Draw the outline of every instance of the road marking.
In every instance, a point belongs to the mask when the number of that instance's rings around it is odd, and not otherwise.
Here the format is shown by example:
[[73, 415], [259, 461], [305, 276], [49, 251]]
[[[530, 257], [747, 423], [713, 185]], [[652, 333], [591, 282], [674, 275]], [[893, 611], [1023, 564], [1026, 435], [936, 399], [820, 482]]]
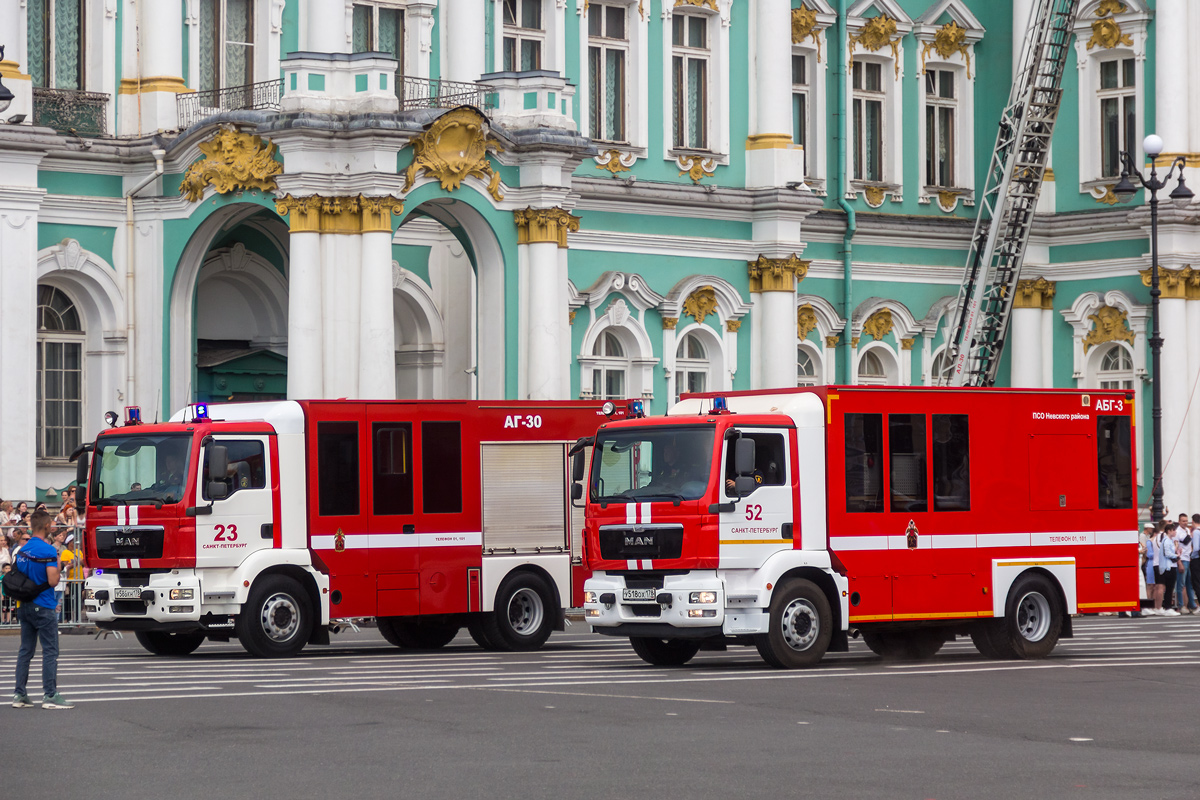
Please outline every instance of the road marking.
[[512, 693], [561, 695], [583, 697], [662, 701], [673, 702], [685, 702], [709, 704], [736, 704], [736, 701], [723, 700], [631, 695], [615, 695], [603, 693], [563, 692], [558, 691], [491, 687], [478, 687], [486, 691]]
[[887, 709], [889, 708], [876, 708], [875, 712], [899, 713], [906, 714], [925, 714], [925, 711], [917, 710]]

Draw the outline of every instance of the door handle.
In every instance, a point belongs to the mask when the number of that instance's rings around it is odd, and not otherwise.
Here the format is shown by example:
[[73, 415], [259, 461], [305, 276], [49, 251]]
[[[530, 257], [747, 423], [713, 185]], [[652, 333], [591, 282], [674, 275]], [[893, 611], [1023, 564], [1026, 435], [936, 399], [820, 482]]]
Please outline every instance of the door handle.
[[273, 523], [265, 523], [261, 525], [260, 532], [261, 539], [273, 539]]
[[402, 534], [415, 534], [415, 524], [404, 524], [402, 527]]

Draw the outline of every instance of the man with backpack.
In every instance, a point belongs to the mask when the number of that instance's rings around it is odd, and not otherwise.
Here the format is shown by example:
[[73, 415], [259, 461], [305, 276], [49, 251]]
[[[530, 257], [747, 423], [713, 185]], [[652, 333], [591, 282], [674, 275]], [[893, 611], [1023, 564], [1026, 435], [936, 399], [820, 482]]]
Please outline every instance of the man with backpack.
[[[43, 659], [42, 678], [44, 695], [41, 704], [44, 709], [70, 709], [74, 706], [58, 692], [56, 684], [58, 649], [58, 626], [54, 586], [58, 584], [60, 577], [57, 552], [50, 540], [52, 519], [46, 511], [38, 510], [30, 517], [31, 535], [16, 557], [13, 569], [21, 573], [37, 586], [30, 592], [38, 592], [30, 599], [16, 598], [21, 601], [16, 612], [21, 628], [21, 641], [16, 664], [16, 683], [12, 707], [17, 708], [31, 708], [35, 705], [27, 695], [26, 687], [31, 663], [39, 638], [42, 646]], [[6, 591], [10, 590], [10, 579], [4, 581]]]

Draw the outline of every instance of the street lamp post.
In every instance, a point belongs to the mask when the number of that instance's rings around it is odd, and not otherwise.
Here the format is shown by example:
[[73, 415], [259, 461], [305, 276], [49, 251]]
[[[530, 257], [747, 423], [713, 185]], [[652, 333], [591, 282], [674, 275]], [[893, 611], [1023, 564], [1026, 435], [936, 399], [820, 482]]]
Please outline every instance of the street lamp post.
[[1162, 456], [1162, 420], [1160, 359], [1162, 343], [1159, 326], [1159, 305], [1158, 236], [1157, 229], [1158, 191], [1164, 188], [1178, 170], [1178, 184], [1168, 197], [1173, 200], [1184, 200], [1193, 198], [1193, 193], [1184, 182], [1183, 170], [1186, 163], [1182, 156], [1176, 158], [1161, 180], [1158, 175], [1156, 161], [1164, 146], [1162, 138], [1151, 133], [1143, 142], [1143, 150], [1152, 160], [1150, 174], [1148, 178], [1137, 169], [1129, 152], [1121, 152], [1122, 170], [1120, 181], [1114, 189], [1114, 193], [1126, 200], [1139, 190], [1130, 178], [1135, 178], [1150, 194], [1149, 202], [1151, 223], [1151, 295], [1152, 323], [1150, 343], [1152, 362], [1152, 428], [1153, 478], [1151, 518], [1155, 525], [1163, 519]]

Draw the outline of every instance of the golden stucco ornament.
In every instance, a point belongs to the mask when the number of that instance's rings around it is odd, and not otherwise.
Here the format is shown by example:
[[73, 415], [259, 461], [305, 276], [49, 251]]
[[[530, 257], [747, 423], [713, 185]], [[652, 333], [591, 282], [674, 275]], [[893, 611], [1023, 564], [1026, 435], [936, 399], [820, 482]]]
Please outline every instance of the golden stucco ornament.
[[937, 30], [932, 42], [926, 42], [921, 52], [922, 70], [923, 75], [925, 71], [925, 61], [931, 50], [935, 52], [945, 60], [957, 53], [961, 55], [965, 61], [968, 81], [971, 77], [970, 55], [969, 46], [966, 39], [967, 31], [952, 20]]
[[192, 164], [188, 169], [180, 186], [180, 193], [193, 203], [202, 198], [205, 187], [211, 185], [218, 194], [226, 194], [238, 189], [258, 189], [271, 192], [277, 188], [275, 179], [283, 170], [283, 165], [273, 158], [277, 147], [252, 134], [239, 132], [232, 128], [222, 128], [208, 141], [198, 145], [205, 158]]
[[681, 6], [707, 7], [714, 11], [719, 11], [720, 10], [716, 3], [716, 0], [675, 0], [674, 7], [677, 8]]
[[896, 77], [899, 78], [900, 63], [899, 46], [902, 37], [898, 35], [897, 21], [886, 15], [881, 15], [870, 19], [865, 23], [858, 33], [852, 34], [849, 38], [851, 57], [849, 63], [851, 70], [854, 62], [853, 53], [859, 44], [871, 52], [876, 52], [886, 46], [890, 48], [895, 64]]
[[488, 152], [496, 153], [504, 151], [498, 141], [488, 136], [487, 119], [475, 109], [465, 106], [454, 109], [435, 120], [429, 129], [412, 141], [414, 157], [405, 174], [405, 184], [402, 191], [406, 193], [411, 190], [419, 170], [438, 179], [443, 189], [450, 192], [458, 189], [465, 178], [474, 177], [488, 181], [487, 192], [498, 202], [505, 198], [499, 190], [500, 174], [494, 170], [488, 159]]
[[869, 335], [876, 341], [883, 339], [886, 335], [892, 332], [893, 328], [892, 310], [885, 308], [881, 308], [872, 314], [865, 322], [862, 329], [864, 333]]
[[1112, 49], [1119, 44], [1131, 47], [1133, 43], [1132, 37], [1123, 33], [1119, 25], [1113, 18], [1096, 19], [1092, 24], [1092, 35], [1086, 45], [1089, 51], [1098, 46], [1104, 49]]
[[806, 303], [798, 307], [797, 312], [797, 335], [800, 340], [805, 340], [817, 327], [818, 322], [816, 313], [813, 307], [810, 303]]
[[705, 177], [714, 177], [716, 162], [701, 155], [680, 154], [677, 158], [677, 164], [680, 169], [679, 176], [688, 175], [696, 185]]
[[1085, 354], [1092, 346], [1111, 341], [1124, 341], [1133, 344], [1135, 340], [1135, 334], [1129, 329], [1126, 313], [1114, 307], [1108, 306], [1103, 306], [1087, 317], [1094, 322], [1095, 326], [1082, 341]]
[[800, 44], [806, 39], [810, 39], [817, 46], [817, 62], [821, 63], [821, 42], [817, 28], [817, 18], [816, 11], [803, 6], [791, 10], [791, 28], [793, 44]]
[[684, 313], [692, 316], [699, 323], [703, 323], [707, 315], [715, 313], [718, 305], [715, 289], [710, 284], [695, 289], [685, 300], [683, 304]]

